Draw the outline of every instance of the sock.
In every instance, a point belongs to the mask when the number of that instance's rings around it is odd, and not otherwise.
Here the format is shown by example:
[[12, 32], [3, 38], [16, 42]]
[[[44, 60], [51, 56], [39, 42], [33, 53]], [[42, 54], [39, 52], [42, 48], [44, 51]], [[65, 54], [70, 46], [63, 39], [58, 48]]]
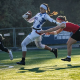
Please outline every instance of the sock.
[[52, 52], [52, 47], [51, 50]]
[[51, 52], [54, 52], [54, 49], [51, 49]]
[[25, 58], [22, 57], [22, 61], [25, 61]]
[[71, 56], [66, 56], [69, 58], [71, 58]]

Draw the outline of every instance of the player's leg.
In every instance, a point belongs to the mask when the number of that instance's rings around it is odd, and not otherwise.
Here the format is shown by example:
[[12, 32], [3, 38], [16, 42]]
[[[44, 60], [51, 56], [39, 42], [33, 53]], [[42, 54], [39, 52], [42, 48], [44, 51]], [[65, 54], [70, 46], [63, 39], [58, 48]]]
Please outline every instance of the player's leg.
[[40, 36], [38, 33], [37, 35], [35, 31], [32, 31], [31, 34], [30, 34], [23, 40], [21, 44], [22, 48], [22, 59], [20, 62], [16, 62], [18, 63], [16, 64], [25, 65], [25, 59], [27, 50], [26, 46], [39, 36]]
[[65, 59], [61, 59], [61, 60], [66, 61], [71, 61], [71, 57], [72, 45], [73, 44], [77, 42], [76, 40], [70, 37], [67, 42], [67, 54], [68, 54], [66, 58]]
[[24, 65], [25, 65], [25, 59], [27, 50], [26, 46], [33, 41], [28, 37], [27, 37], [22, 41], [21, 45], [22, 49], [22, 59], [19, 63], [18, 61], [17, 64]]
[[57, 58], [57, 49], [53, 49], [50, 47], [41, 43], [42, 38], [41, 37], [41, 36], [37, 38], [36, 37], [35, 42], [36, 46], [41, 49], [45, 49], [50, 51], [54, 53], [56, 58]]
[[0, 45], [0, 49], [5, 52], [9, 53], [10, 60], [13, 60], [13, 55], [11, 50], [9, 50], [5, 47], [4, 46], [1, 40]]
[[39, 36], [41, 37], [37, 37], [35, 40], [35, 43], [37, 47], [37, 48], [41, 49], [45, 49], [51, 51], [52, 48], [48, 47], [48, 46], [41, 43], [42, 39], [42, 36]]

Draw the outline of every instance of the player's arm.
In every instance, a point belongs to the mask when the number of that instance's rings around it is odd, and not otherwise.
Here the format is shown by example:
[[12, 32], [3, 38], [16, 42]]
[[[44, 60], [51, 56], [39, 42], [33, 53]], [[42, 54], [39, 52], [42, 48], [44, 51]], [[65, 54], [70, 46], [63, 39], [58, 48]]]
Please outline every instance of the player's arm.
[[27, 22], [31, 23], [34, 22], [34, 17], [30, 18], [31, 19], [27, 19], [26, 17], [24, 18]]
[[47, 13], [45, 16], [45, 19], [51, 22], [57, 23], [56, 22], [56, 20], [52, 19]]
[[51, 35], [49, 34], [55, 35], [59, 34], [63, 29], [61, 28], [57, 30], [52, 32], [48, 32], [47, 34], [48, 34]]
[[34, 17], [33, 17], [30, 19], [25, 20], [30, 23], [34, 22]]
[[34, 22], [34, 17], [31, 18], [32, 14], [31, 12], [30, 14], [31, 10], [29, 13], [29, 11], [23, 15], [22, 16], [26, 21], [30, 23]]
[[65, 26], [65, 24], [63, 22], [60, 26], [56, 26], [56, 27], [45, 30], [40, 31], [40, 33], [45, 33], [55, 31], [61, 28], [63, 29]]
[[45, 19], [49, 21], [57, 24], [57, 25], [61, 25], [61, 23], [57, 22], [56, 21], [56, 20], [52, 18], [47, 14], [45, 15]]

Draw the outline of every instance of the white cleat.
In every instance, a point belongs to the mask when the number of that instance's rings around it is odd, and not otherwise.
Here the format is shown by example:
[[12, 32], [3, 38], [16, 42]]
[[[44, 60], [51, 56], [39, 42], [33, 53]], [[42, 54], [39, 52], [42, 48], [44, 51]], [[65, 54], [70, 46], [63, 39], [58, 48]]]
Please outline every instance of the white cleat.
[[10, 49], [9, 54], [10, 60], [13, 60], [13, 55], [11, 50]]

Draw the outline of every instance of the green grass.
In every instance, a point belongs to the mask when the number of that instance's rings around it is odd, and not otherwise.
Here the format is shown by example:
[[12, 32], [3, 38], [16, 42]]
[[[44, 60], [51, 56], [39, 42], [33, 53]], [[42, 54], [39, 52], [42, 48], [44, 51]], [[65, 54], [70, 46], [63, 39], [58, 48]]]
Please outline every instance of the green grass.
[[46, 50], [38, 50], [28, 51], [26, 57], [26, 65], [17, 65], [16, 62], [21, 60], [22, 54], [22, 52], [20, 51], [13, 52], [14, 57], [15, 58], [11, 61], [9, 58], [8, 54], [4, 52], [0, 52], [0, 80], [80, 80], [80, 49], [73, 49], [72, 52], [72, 60], [71, 62], [67, 62], [61, 61], [61, 58], [65, 58], [67, 55], [67, 51], [66, 49], [60, 50], [62, 49], [58, 50], [58, 58], [55, 58], [53, 53], [50, 52]]

